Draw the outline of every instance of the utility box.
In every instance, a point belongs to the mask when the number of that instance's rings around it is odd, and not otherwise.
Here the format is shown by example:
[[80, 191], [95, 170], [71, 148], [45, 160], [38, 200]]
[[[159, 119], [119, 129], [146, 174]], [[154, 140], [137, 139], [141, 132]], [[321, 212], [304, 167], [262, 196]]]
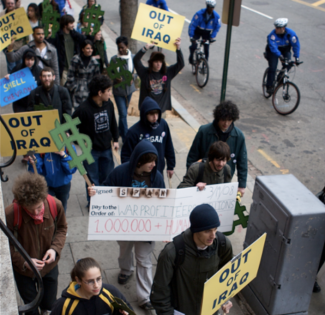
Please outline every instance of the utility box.
[[292, 175], [274, 175], [272, 176], [260, 176], [256, 179], [244, 247], [249, 246], [265, 232], [267, 236], [258, 275], [242, 292], [249, 305], [257, 315], [281, 315], [285, 314], [296, 315], [307, 315], [313, 288], [325, 239], [325, 205], [321, 202], [299, 181]]

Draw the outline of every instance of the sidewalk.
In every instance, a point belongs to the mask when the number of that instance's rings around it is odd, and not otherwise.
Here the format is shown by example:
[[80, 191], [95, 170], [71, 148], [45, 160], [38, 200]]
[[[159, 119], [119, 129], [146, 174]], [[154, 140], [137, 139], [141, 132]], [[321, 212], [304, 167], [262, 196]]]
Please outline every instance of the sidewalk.
[[[135, 276], [132, 277], [130, 282], [126, 285], [122, 286], [117, 283], [117, 277], [119, 272], [118, 263], [119, 248], [117, 242], [113, 241], [87, 241], [88, 223], [88, 215], [85, 186], [82, 176], [77, 172], [73, 177], [67, 211], [68, 235], [59, 265], [59, 280], [58, 297], [60, 297], [61, 291], [69, 285], [70, 277], [70, 272], [77, 260], [86, 257], [93, 257], [99, 262], [103, 270], [103, 281], [111, 284], [115, 286], [124, 294], [131, 304], [138, 315], [145, 314], [155, 314], [155, 312], [145, 311], [138, 307], [136, 295]], [[174, 175], [171, 181], [172, 188], [176, 188], [179, 183], [185, 174], [186, 168], [186, 158], [196, 132], [200, 125], [190, 112], [182, 106], [180, 97], [177, 101], [173, 96], [172, 102], [175, 110], [179, 113], [182, 118], [178, 117], [172, 117], [167, 119], [171, 132], [176, 155], [176, 166]], [[9, 181], [6, 183], [2, 183], [4, 206], [9, 205], [13, 199], [11, 188], [16, 177], [27, 168], [21, 162], [21, 157], [17, 157], [16, 161], [8, 168], [4, 169], [5, 175], [9, 175]], [[319, 294], [313, 294], [309, 314], [314, 315], [325, 314], [324, 310], [325, 290], [325, 283], [320, 283], [323, 287], [323, 291]], [[234, 254], [237, 254], [242, 251], [246, 230], [238, 226], [235, 233], [229, 237], [232, 243]], [[107, 53], [109, 58], [116, 54], [115, 35], [106, 25], [103, 25], [103, 32], [107, 47]], [[252, 200], [252, 193], [254, 185], [254, 179], [249, 175], [246, 193], [242, 199], [242, 203], [249, 211]], [[153, 265], [153, 275], [155, 272], [158, 256], [165, 244], [161, 242], [157, 242], [152, 259]], [[234, 305], [229, 314], [240, 315], [248, 314], [240, 308], [241, 303], [236, 298], [231, 300]], [[79, 4], [80, 0], [70, 0], [77, 16], [81, 7]], [[128, 116], [128, 125], [129, 127], [139, 120], [139, 117]], [[1, 66], [1, 78], [5, 74], [3, 71], [5, 63], [3, 53], [0, 57]], [[11, 112], [11, 106], [1, 108], [1, 113], [7, 113]], [[22, 0], [22, 4], [25, 8], [30, 1]], [[168, 186], [168, 181], [164, 173], [166, 186]], [[235, 176], [233, 181], [236, 181]]]

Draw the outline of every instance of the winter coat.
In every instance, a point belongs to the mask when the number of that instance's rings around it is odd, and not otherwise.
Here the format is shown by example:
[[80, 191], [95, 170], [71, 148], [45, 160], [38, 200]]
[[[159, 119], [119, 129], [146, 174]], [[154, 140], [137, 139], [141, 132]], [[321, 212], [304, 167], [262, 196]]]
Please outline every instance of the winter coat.
[[99, 55], [100, 57], [100, 59], [96, 59], [98, 62], [100, 66], [100, 73], [103, 73], [104, 69], [104, 64], [107, 69], [109, 65], [106, 49], [106, 46], [105, 41], [94, 41], [93, 45], [94, 50], [93, 51], [93, 56]]
[[[52, 249], [57, 253], [55, 261], [49, 264], [45, 264], [44, 268], [40, 272], [41, 276], [43, 277], [57, 265], [61, 255], [61, 252], [65, 243], [67, 231], [67, 224], [62, 203], [57, 199], [53, 197], [55, 200], [57, 207], [57, 219], [55, 236], [53, 239], [55, 226], [54, 221], [50, 212], [49, 206], [46, 200], [44, 202], [45, 208], [44, 210], [43, 223], [35, 225], [34, 220], [21, 208], [22, 218], [22, 223], [18, 231], [18, 241], [27, 252], [31, 258], [35, 258], [39, 260], [42, 260], [47, 250]], [[25, 260], [17, 250], [16, 252], [14, 247], [10, 242], [11, 257], [13, 268], [16, 272], [22, 275], [33, 278], [35, 273], [23, 267]], [[14, 215], [13, 204], [10, 204], [5, 210], [7, 226], [12, 233], [14, 233]]]
[[70, 66], [68, 71], [67, 80], [65, 86], [70, 92], [71, 97], [74, 107], [77, 107], [87, 99], [89, 94], [88, 85], [94, 76], [100, 74], [100, 69], [99, 64], [96, 59], [92, 57], [86, 68], [80, 55], [75, 55], [70, 62]]
[[[226, 142], [229, 145], [231, 154], [231, 160], [227, 162], [231, 169], [231, 175], [233, 176], [237, 164], [237, 172], [239, 187], [244, 188], [246, 187], [247, 175], [248, 168], [247, 167], [247, 154], [244, 134], [242, 132], [240, 129], [234, 126], [234, 127], [230, 133], [230, 135]], [[186, 165], [188, 169], [191, 164], [203, 158], [207, 158], [208, 151], [211, 144], [219, 140], [216, 129], [213, 125], [213, 123], [209, 123], [200, 127], [198, 132], [193, 142], [187, 157], [187, 163]]]
[[[67, 288], [62, 291], [62, 296], [57, 300], [52, 308], [51, 315], [68, 315], [68, 312], [63, 312], [64, 306], [68, 299], [70, 299], [67, 309], [67, 311], [72, 303], [78, 303], [72, 314], [73, 315], [111, 315], [109, 314], [118, 315], [122, 314], [118, 310], [114, 310], [114, 309], [111, 303], [111, 296], [120, 298], [127, 304], [130, 309], [133, 309], [129, 303], [121, 292], [116, 288], [112, 285], [107, 284], [103, 284], [101, 290], [99, 294], [92, 297], [89, 300], [81, 298], [76, 291], [77, 283], [72, 281]], [[105, 302], [105, 300], [109, 301], [109, 304]]]
[[[208, 159], [204, 164], [204, 168], [202, 181], [201, 182], [208, 184], [206, 185], [211, 185], [223, 183], [227, 183], [231, 182], [231, 169], [230, 167], [227, 163], [222, 170], [218, 172], [214, 172], [211, 168]], [[199, 176], [199, 171], [200, 163], [195, 163], [190, 166], [185, 175], [182, 182], [181, 182], [177, 188], [184, 188], [196, 186], [197, 182], [196, 182]], [[226, 182], [224, 179], [224, 172], [226, 172]]]
[[179, 72], [184, 66], [184, 59], [181, 50], [176, 50], [177, 59], [177, 63], [166, 68], [168, 73], [164, 74], [161, 72], [154, 73], [149, 73], [149, 68], [144, 66], [141, 61], [141, 57], [142, 58], [146, 51], [142, 48], [135, 56], [133, 60], [136, 71], [141, 80], [139, 103], [139, 109], [141, 109], [142, 104], [145, 98], [149, 96], [155, 100], [158, 104], [161, 109], [162, 113], [167, 110], [171, 110], [172, 106], [171, 101], [171, 81]]
[[292, 46], [294, 54], [294, 57], [299, 58], [300, 52], [300, 43], [298, 38], [295, 32], [289, 28], [285, 28], [285, 34], [281, 35], [276, 34], [275, 29], [267, 36], [267, 50], [269, 50], [278, 57], [284, 53], [290, 51]]
[[46, 107], [52, 105], [54, 109], [58, 109], [60, 121], [61, 123], [65, 121], [63, 115], [65, 113], [71, 115], [72, 106], [70, 96], [68, 90], [64, 87], [54, 84], [53, 89], [52, 87], [51, 93], [53, 90], [53, 94], [51, 102], [47, 96], [47, 92], [42, 85], [31, 91], [28, 100], [28, 111], [34, 111], [34, 105], [44, 104]]
[[[175, 153], [169, 127], [166, 121], [161, 118], [161, 110], [157, 103], [151, 97], [146, 97], [140, 109], [140, 121], [135, 124], [128, 130], [121, 152], [121, 159], [122, 163], [127, 162], [130, 158], [133, 151], [137, 144], [143, 139], [148, 139], [154, 146], [158, 152], [158, 169], [162, 174], [165, 167], [165, 157], [167, 161], [167, 170], [173, 170], [176, 164], [175, 157]], [[159, 126], [155, 129], [151, 128], [147, 118], [147, 113], [153, 110], [159, 110], [159, 116], [158, 120]]]
[[[35, 62], [32, 68], [30, 68], [32, 74], [37, 85], [38, 87], [40, 84], [40, 75], [42, 68], [39, 67], [39, 62], [36, 54], [34, 50], [30, 49], [26, 49], [22, 57], [23, 64], [20, 65], [15, 67], [12, 72], [14, 73], [22, 69], [26, 68], [25, 61], [25, 57], [27, 53], [30, 53], [34, 55]], [[26, 96], [12, 103], [14, 113], [27, 111], [28, 107], [28, 96]]]
[[[134, 83], [133, 81], [131, 85], [125, 84], [127, 85], [120, 86], [116, 88], [113, 85], [113, 94], [116, 96], [124, 96], [126, 97], [132, 93], [136, 90]], [[116, 55], [112, 57], [109, 64], [116, 63], [116, 60], [120, 58]], [[128, 70], [128, 65], [126, 62], [123, 66], [124, 70]], [[132, 73], [133, 77], [132, 80], [134, 80], [134, 65]], [[120, 83], [115, 80], [114, 81], [114, 85]], [[125, 79], [122, 75], [122, 80], [126, 80]], [[134, 58], [134, 54], [132, 54], [132, 59]], [[132, 62], [133, 64], [133, 59]]]
[[159, 255], [157, 267], [152, 287], [150, 298], [152, 304], [156, 311], [157, 315], [174, 315], [174, 308], [178, 311], [187, 315], [199, 315], [201, 310], [201, 305], [204, 287], [204, 283], [210, 278], [227, 263], [231, 260], [233, 255], [232, 250], [232, 246], [228, 238], [226, 238], [226, 247], [221, 256], [218, 255], [218, 242], [216, 238], [212, 245], [205, 250], [198, 250], [193, 238], [193, 234], [189, 228], [182, 234], [185, 244], [185, 255], [184, 262], [175, 270], [175, 266], [176, 250], [173, 242], [168, 243]]
[[43, 58], [41, 57], [40, 53], [35, 44], [35, 40], [31, 41], [26, 45], [22, 46], [19, 50], [11, 52], [7, 52], [6, 55], [9, 62], [15, 62], [21, 60], [23, 55], [27, 49], [31, 48], [32, 49], [33, 49], [36, 54], [38, 58], [43, 64], [45, 66], [52, 68], [55, 74], [55, 83], [59, 85], [60, 83], [60, 79], [58, 61], [58, 57], [56, 48], [51, 44], [45, 40], [43, 41], [46, 45], [47, 49], [46, 53]]
[[[141, 156], [147, 153], [153, 153], [158, 156], [158, 153], [156, 149], [150, 141], [146, 139], [144, 139], [135, 147], [133, 151], [129, 161], [118, 166], [112, 171], [104, 182], [102, 186], [127, 187], [132, 187], [133, 175], [136, 169], [137, 163]], [[156, 188], [165, 188], [165, 186], [162, 174], [158, 170], [159, 163], [157, 160], [156, 166], [152, 169], [151, 174], [151, 187]]]
[[191, 39], [193, 37], [197, 28], [204, 31], [205, 30], [210, 33], [209, 38], [213, 39], [216, 37], [219, 30], [221, 26], [221, 22], [219, 14], [215, 11], [214, 10], [209, 20], [206, 20], [206, 9], [202, 9], [196, 13], [193, 17], [191, 22], [189, 26], [188, 33]]
[[[43, 175], [45, 178], [49, 187], [58, 187], [66, 185], [72, 181], [72, 175], [76, 172], [77, 168], [75, 167], [70, 169], [68, 162], [72, 160], [70, 155], [66, 154], [66, 157], [61, 157], [60, 155], [53, 153], [47, 153], [43, 154], [35, 154], [36, 160], [36, 165], [38, 174]], [[30, 163], [28, 171], [33, 172], [33, 168]], [[76, 152], [74, 145], [73, 146], [74, 151]]]

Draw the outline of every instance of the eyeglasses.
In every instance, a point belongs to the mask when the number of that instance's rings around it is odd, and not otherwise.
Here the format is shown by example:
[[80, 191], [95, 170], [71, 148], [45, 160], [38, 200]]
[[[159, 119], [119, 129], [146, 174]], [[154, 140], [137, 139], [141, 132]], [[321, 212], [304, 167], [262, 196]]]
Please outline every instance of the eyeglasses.
[[97, 283], [101, 283], [102, 281], [102, 277], [98, 277], [97, 279], [94, 279], [86, 281], [81, 281], [88, 285], [92, 285], [91, 286], [95, 285], [95, 281]]

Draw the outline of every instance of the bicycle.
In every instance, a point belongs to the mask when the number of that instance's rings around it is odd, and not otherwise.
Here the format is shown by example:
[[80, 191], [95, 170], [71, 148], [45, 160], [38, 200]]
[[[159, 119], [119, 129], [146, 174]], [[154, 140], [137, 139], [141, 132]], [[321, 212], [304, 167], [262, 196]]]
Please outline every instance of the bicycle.
[[204, 46], [202, 45], [209, 45], [210, 43], [209, 41], [201, 39], [197, 39], [199, 40], [195, 40], [197, 44], [197, 47], [193, 55], [192, 71], [193, 75], [196, 75], [196, 79], [197, 85], [201, 88], [202, 88], [207, 84], [209, 77], [209, 67], [208, 62], [205, 57], [204, 50]]
[[272, 90], [273, 88], [273, 93], [269, 94], [266, 90], [267, 77], [269, 68], [266, 69], [263, 76], [262, 87], [264, 97], [268, 98], [272, 96], [272, 104], [277, 113], [283, 115], [287, 115], [292, 113], [298, 108], [300, 101], [300, 93], [299, 89], [293, 82], [289, 81], [289, 73], [291, 69], [294, 69], [293, 72], [295, 75], [295, 66], [298, 66], [304, 62], [300, 62], [290, 61], [286, 58], [283, 63], [283, 68], [280, 70], [277, 69], [275, 78], [277, 79], [273, 83]]

